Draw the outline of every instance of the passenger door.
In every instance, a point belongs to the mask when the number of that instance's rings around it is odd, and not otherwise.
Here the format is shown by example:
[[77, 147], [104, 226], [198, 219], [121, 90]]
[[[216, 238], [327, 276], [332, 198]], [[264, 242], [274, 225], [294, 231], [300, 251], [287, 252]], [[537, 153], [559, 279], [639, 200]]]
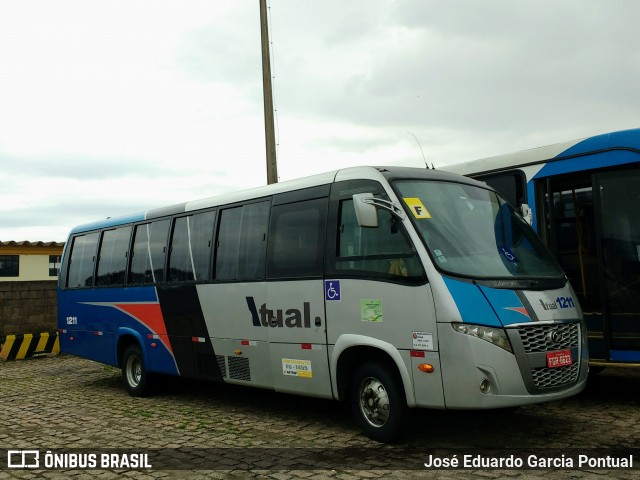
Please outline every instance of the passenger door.
[[637, 207], [640, 171], [627, 169], [618, 171], [573, 173], [539, 181], [537, 187], [543, 191], [539, 198], [545, 198], [545, 215], [540, 218], [548, 218], [548, 222], [541, 232], [548, 240], [553, 252], [570, 279], [582, 307], [589, 334], [589, 355], [593, 359], [640, 362], [640, 211]]
[[[640, 362], [640, 216], [638, 186], [640, 182], [640, 170], [632, 170], [595, 174], [595, 181], [600, 218], [605, 304], [608, 311], [610, 324], [610, 356], [612, 360]], [[621, 352], [632, 350], [636, 352]]]

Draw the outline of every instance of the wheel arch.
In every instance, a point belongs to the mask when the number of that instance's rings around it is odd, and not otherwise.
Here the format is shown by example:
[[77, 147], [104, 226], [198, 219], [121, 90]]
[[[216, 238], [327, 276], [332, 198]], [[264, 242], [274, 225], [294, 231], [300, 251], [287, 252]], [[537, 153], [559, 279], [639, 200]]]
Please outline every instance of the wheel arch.
[[366, 336], [349, 334], [340, 336], [333, 349], [331, 361], [331, 383], [336, 386], [335, 393], [337, 400], [343, 400], [347, 398], [352, 376], [356, 366], [367, 361], [375, 361], [387, 365], [397, 375], [402, 384], [408, 407], [415, 407], [415, 397], [412, 385], [411, 376], [401, 355], [397, 348], [387, 342]]
[[136, 345], [139, 347], [143, 357], [143, 361], [147, 364], [147, 357], [142, 338], [139, 332], [128, 328], [120, 328], [118, 331], [118, 335], [116, 345], [116, 363], [118, 368], [122, 368], [122, 357], [127, 348], [131, 345]]

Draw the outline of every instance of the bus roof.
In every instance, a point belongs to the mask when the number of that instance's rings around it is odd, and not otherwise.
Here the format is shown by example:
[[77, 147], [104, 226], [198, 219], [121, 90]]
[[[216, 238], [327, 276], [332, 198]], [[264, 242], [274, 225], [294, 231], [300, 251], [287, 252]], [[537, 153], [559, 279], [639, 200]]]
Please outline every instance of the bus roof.
[[384, 178], [391, 180], [405, 178], [414, 178], [440, 180], [459, 181], [470, 184], [486, 186], [474, 180], [443, 171], [406, 167], [350, 167], [343, 169], [241, 191], [223, 194], [208, 198], [166, 206], [129, 215], [101, 220], [76, 226], [71, 230], [70, 235], [78, 233], [142, 221], [149, 219], [231, 204], [243, 201], [261, 198], [281, 193], [330, 184], [336, 181], [355, 179], [372, 179], [380, 181]]
[[526, 150], [449, 165], [445, 167], [448, 171], [461, 174], [476, 174], [502, 170], [509, 168], [518, 168], [530, 165], [554, 161], [574, 157], [617, 149], [634, 151], [640, 154], [640, 129], [632, 129], [612, 132], [571, 141], [539, 147]]

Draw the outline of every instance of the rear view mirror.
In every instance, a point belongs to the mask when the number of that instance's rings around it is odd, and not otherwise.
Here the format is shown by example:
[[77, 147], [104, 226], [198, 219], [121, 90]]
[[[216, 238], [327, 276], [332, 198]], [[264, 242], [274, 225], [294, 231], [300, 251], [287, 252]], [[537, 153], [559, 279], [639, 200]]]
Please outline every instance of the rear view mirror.
[[531, 209], [528, 204], [523, 203], [520, 207], [522, 217], [530, 224], [528, 225], [532, 225], [532, 213]]
[[357, 222], [360, 227], [378, 227], [378, 219], [376, 206], [372, 202], [374, 195], [371, 193], [362, 193], [358, 194], [354, 194], [353, 197], [354, 206]]

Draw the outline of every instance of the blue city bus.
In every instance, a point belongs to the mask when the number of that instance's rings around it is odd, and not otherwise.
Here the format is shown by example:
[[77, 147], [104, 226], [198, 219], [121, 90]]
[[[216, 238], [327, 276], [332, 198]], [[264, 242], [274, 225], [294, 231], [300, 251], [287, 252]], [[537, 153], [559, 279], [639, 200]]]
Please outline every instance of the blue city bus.
[[409, 408], [462, 409], [503, 408], [560, 399], [583, 390], [589, 366], [582, 312], [564, 272], [530, 227], [502, 197], [484, 183], [458, 175], [428, 169], [359, 167], [147, 211], [122, 218], [112, 218], [72, 228], [62, 259], [57, 294], [61, 351], [122, 368], [123, 385], [131, 396], [146, 396], [159, 374], [177, 375], [350, 402], [358, 425], [373, 439], [386, 442], [401, 432]]
[[469, 162], [448, 166], [447, 170], [482, 180], [503, 194], [529, 221], [559, 262], [571, 281], [583, 310], [588, 330], [590, 363], [595, 371], [611, 365], [640, 367], [640, 129], [631, 129]]

